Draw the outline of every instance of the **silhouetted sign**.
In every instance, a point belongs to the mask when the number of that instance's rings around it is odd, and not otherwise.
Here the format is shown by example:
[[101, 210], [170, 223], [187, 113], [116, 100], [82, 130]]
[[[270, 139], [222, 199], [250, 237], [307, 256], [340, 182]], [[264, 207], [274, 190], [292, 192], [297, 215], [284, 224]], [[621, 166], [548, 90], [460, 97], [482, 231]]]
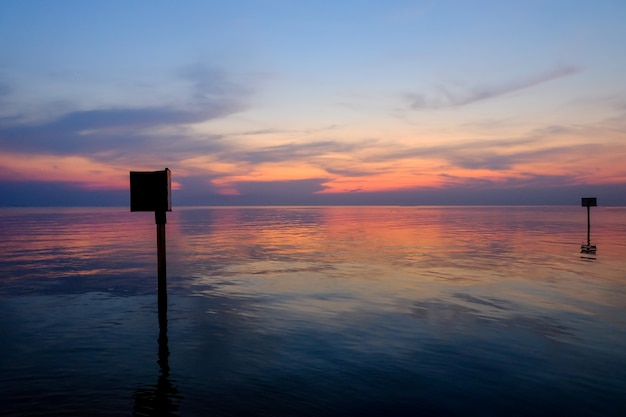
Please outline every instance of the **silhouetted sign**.
[[588, 197], [590, 198], [582, 198], [582, 206], [585, 207], [592, 207], [597, 206], [597, 198], [593, 197], [594, 198]]
[[130, 172], [131, 211], [147, 211], [160, 212], [171, 211], [171, 171], [167, 168], [162, 171], [140, 172]]

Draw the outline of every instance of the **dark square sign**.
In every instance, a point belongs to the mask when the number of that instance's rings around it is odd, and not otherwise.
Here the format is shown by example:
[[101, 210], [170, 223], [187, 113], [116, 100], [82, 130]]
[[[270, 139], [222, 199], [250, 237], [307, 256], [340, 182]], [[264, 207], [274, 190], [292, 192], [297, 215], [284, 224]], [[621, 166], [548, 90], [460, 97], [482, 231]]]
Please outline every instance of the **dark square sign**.
[[597, 198], [595, 197], [590, 197], [586, 198], [582, 198], [582, 206], [585, 207], [592, 207], [597, 206]]
[[147, 211], [160, 212], [171, 211], [171, 171], [167, 168], [162, 171], [152, 171], [130, 172], [130, 198], [131, 212], [136, 211]]

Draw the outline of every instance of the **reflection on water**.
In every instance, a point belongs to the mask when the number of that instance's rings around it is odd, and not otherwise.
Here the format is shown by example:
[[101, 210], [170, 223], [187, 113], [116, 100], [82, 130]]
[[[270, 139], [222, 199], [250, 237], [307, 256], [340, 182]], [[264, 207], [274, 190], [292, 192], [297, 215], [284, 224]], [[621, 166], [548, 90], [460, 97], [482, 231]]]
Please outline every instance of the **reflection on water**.
[[115, 209], [0, 209], [0, 400], [7, 415], [270, 415], [274, 416], [415, 415], [621, 415], [626, 403], [626, 213], [624, 208], [598, 208], [594, 214], [594, 240], [602, 250], [590, 260], [580, 257], [580, 241], [586, 234], [586, 214], [577, 207], [477, 207], [469, 208], [409, 207], [303, 208], [193, 208], [175, 210], [167, 217], [169, 308], [166, 322], [158, 320], [156, 296], [156, 240], [153, 219]]
[[178, 404], [182, 397], [179, 393], [179, 391], [170, 379], [169, 354], [170, 356], [167, 332], [167, 310], [158, 310], [159, 320], [158, 355], [159, 373], [156, 385], [152, 386], [141, 386], [135, 391], [134, 400], [133, 416], [177, 416]]

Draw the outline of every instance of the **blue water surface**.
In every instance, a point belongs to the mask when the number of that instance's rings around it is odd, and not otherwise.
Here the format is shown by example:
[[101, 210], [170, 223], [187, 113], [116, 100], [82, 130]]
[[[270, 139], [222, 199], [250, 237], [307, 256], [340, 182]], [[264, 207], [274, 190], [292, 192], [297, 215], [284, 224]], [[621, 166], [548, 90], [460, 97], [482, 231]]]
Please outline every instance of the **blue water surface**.
[[0, 402], [3, 416], [45, 415], [318, 416], [553, 416], [622, 416], [626, 405], [626, 208], [596, 208], [592, 217], [592, 241], [599, 247], [596, 255], [580, 254], [580, 243], [586, 239], [586, 212], [578, 207], [263, 207], [255, 208], [183, 208], [167, 214], [168, 322], [158, 321], [156, 274], [156, 235], [153, 215], [118, 209], [0, 209]]

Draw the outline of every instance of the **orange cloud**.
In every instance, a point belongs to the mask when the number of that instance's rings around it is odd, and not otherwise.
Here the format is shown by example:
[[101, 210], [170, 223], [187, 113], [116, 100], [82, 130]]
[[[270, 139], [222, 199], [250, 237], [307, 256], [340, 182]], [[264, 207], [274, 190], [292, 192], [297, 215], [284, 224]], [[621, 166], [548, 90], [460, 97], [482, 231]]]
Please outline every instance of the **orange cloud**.
[[5, 171], [4, 176], [5, 180], [25, 181], [68, 182], [81, 184], [84, 189], [120, 189], [128, 187], [128, 172], [120, 170], [107, 164], [95, 162], [87, 158], [78, 156], [68, 156], [9, 153], [2, 153], [0, 157], [0, 164]]

